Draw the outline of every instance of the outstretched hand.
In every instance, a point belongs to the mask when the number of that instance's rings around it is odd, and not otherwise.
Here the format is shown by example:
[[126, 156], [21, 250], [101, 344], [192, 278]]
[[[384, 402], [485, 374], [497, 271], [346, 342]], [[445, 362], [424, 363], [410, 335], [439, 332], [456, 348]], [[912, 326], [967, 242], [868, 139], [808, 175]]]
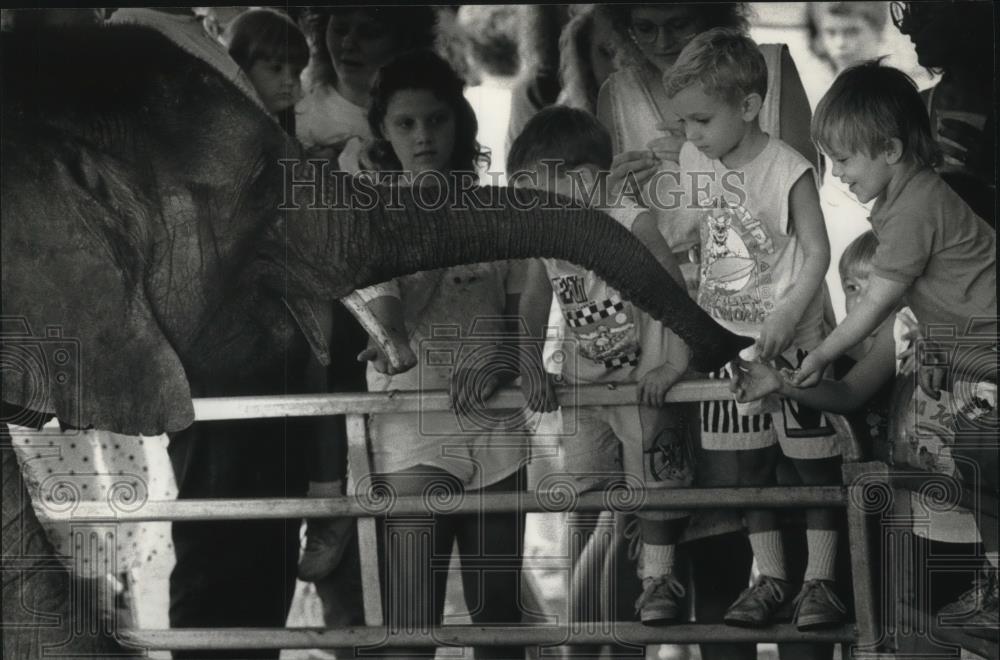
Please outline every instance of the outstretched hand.
[[828, 363], [819, 353], [818, 350], [812, 352], [803, 359], [799, 367], [794, 371], [786, 372], [786, 377], [790, 385], [801, 388], [814, 387], [821, 381], [824, 371]]
[[757, 400], [769, 394], [780, 392], [784, 381], [781, 373], [774, 368], [762, 362], [749, 362], [738, 358], [732, 364], [733, 377], [730, 382], [730, 390], [735, 396], [737, 402], [744, 403]]
[[401, 362], [394, 367], [383, 352], [371, 338], [369, 338], [368, 345], [357, 357], [358, 362], [371, 362], [373, 367], [377, 372], [388, 375], [395, 375], [407, 372], [417, 364], [417, 358], [408, 343], [395, 346]]

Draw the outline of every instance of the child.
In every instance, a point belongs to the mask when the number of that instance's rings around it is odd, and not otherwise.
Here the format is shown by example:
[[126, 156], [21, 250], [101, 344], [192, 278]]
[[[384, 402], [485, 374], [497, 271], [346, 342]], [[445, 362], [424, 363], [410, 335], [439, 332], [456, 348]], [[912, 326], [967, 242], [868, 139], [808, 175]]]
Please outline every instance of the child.
[[268, 112], [276, 116], [286, 131], [294, 135], [294, 107], [301, 96], [299, 77], [309, 60], [309, 49], [305, 38], [293, 21], [280, 12], [269, 9], [252, 9], [238, 16], [228, 28], [226, 38], [229, 54], [246, 73]]
[[[598, 487], [616, 463], [620, 441], [625, 471], [654, 489], [690, 486], [692, 474], [683, 435], [677, 431], [676, 413], [663, 407], [665, 393], [687, 370], [687, 351], [681, 341], [663, 325], [637, 309], [590, 272], [560, 260], [547, 259], [530, 263], [520, 307], [531, 337], [541, 338], [555, 291], [572, 340], [567, 346], [562, 375], [569, 384], [639, 381], [639, 405], [632, 407], [581, 407], [576, 409], [577, 433], [565, 444], [564, 465], [581, 491]], [[584, 111], [556, 105], [535, 114], [512, 145], [506, 167], [514, 185], [535, 187], [583, 201], [596, 184], [599, 171], [609, 168], [613, 154], [610, 135], [593, 116]], [[687, 520], [687, 514], [675, 511], [643, 511], [638, 514], [643, 543], [639, 570], [644, 589], [636, 605], [641, 621], [647, 625], [667, 623], [679, 617], [678, 599], [686, 592], [674, 573], [674, 550]], [[657, 255], [679, 283], [683, 279], [651, 214], [633, 204], [610, 211]], [[521, 350], [522, 387], [531, 410], [549, 412], [556, 408], [551, 375], [542, 370], [538, 352]]]
[[887, 2], [815, 2], [807, 4], [807, 25], [810, 36], [810, 47], [814, 54], [828, 63], [836, 74], [853, 64], [877, 57], [882, 49], [883, 34], [888, 18]]
[[[451, 389], [454, 408], [465, 411], [474, 402], [485, 401], [513, 372], [499, 365], [505, 347], [494, 340], [501, 335], [517, 338], [507, 327], [518, 307], [520, 273], [514, 263], [496, 262], [420, 272], [360, 291], [372, 309], [383, 309], [380, 318], [395, 319], [417, 367], [405, 373], [390, 373], [381, 355], [371, 348], [360, 357], [370, 360], [368, 382], [370, 391]], [[523, 515], [515, 511], [449, 516], [430, 511], [425, 517], [386, 516], [381, 553], [388, 626], [423, 630], [441, 623], [448, 561], [456, 539], [459, 547], [465, 595], [474, 624], [519, 623], [518, 592], [522, 554]], [[527, 460], [527, 437], [509, 425], [513, 419], [492, 410], [458, 419], [454, 411], [428, 411], [372, 415], [370, 422], [372, 460], [381, 486], [399, 494], [424, 494], [432, 504], [446, 494], [456, 497], [477, 491], [515, 491], [522, 488]], [[428, 51], [407, 53], [380, 69], [373, 88], [368, 120], [376, 142], [371, 155], [382, 171], [401, 171], [432, 184], [433, 178], [420, 175], [434, 171], [446, 176], [474, 176], [484, 154], [476, 141], [477, 125], [473, 111], [463, 95], [463, 82], [443, 59]], [[512, 647], [504, 649], [477, 649], [477, 655], [483, 652], [520, 657], [522, 650]], [[419, 649], [400, 649], [395, 654], [417, 656]]]
[[[931, 324], [948, 326], [956, 338], [971, 335], [996, 338], [997, 332], [995, 234], [932, 169], [940, 160], [940, 151], [933, 140], [927, 115], [913, 81], [900, 71], [873, 62], [850, 68], [839, 76], [818, 107], [813, 122], [814, 139], [833, 161], [833, 172], [862, 203], [875, 200], [870, 220], [879, 240], [869, 287], [845, 319], [803, 362], [790, 383], [799, 387], [816, 385], [825, 366], [873, 332], [903, 300], [912, 308], [923, 331]], [[938, 389], [931, 380], [940, 378], [941, 370], [921, 369], [921, 383], [927, 389]], [[976, 349], [986, 357], [995, 360], [995, 345]]]
[[[821, 286], [829, 261], [829, 248], [811, 164], [789, 146], [761, 130], [758, 119], [767, 87], [766, 62], [754, 42], [736, 30], [716, 28], [692, 38], [665, 79], [666, 93], [684, 124], [687, 141], [680, 151], [681, 171], [690, 176], [695, 208], [701, 207], [701, 258], [698, 303], [720, 323], [733, 331], [758, 338], [752, 351], [764, 361], [783, 358], [795, 363], [822, 341], [824, 297]], [[777, 442], [807, 486], [840, 483], [839, 443], [834, 431], [819, 413], [772, 400], [754, 410], [739, 409], [733, 401], [702, 403], [702, 445], [720, 465], [732, 465], [734, 486], [773, 484]], [[774, 614], [792, 595], [777, 518], [773, 511], [746, 511], [745, 518], [760, 577], [724, 614], [726, 624], [755, 627], [769, 624]], [[806, 511], [808, 561], [795, 624], [803, 630], [836, 625], [841, 621], [844, 609], [832, 591], [838, 527], [835, 510], [811, 509]]]
[[[884, 421], [891, 397], [893, 378], [897, 373], [906, 374], [909, 368], [905, 360], [896, 360], [907, 343], [908, 310], [888, 319], [869, 337], [848, 352], [855, 363], [841, 380], [823, 380], [814, 388], [796, 388], [785, 381], [779, 371], [761, 363], [741, 363], [730, 386], [740, 402], [750, 401], [775, 393], [814, 407], [847, 415], [854, 413], [858, 420], [851, 419], [862, 443], [872, 443], [886, 430]], [[997, 516], [984, 518], [978, 510], [981, 536], [991, 568], [952, 604], [940, 597], [939, 592], [950, 593], [952, 598], [963, 587], [954, 588], [958, 578], [955, 572], [948, 572], [946, 580], [934, 580], [941, 572], [929, 572], [934, 585], [924, 585], [924, 579], [916, 580], [922, 594], [932, 611], [948, 619], [945, 624], [961, 623], [973, 633], [978, 629], [988, 633], [991, 625], [995, 635], [997, 623]], [[849, 245], [839, 264], [848, 314], [852, 312], [870, 285], [877, 240], [871, 230]], [[921, 556], [941, 555], [960, 556], [973, 554], [975, 530], [963, 533], [961, 519], [957, 512], [948, 512], [951, 518], [945, 526], [945, 534], [937, 533], [938, 540], [929, 541], [933, 550]], [[961, 412], [968, 418], [995, 414], [996, 394], [995, 387], [980, 401], [993, 411], [970, 406]], [[966, 478], [975, 477], [975, 463], [957, 460], [956, 465]], [[994, 446], [991, 467], [978, 462], [987, 480], [996, 474], [996, 450]], [[925, 526], [930, 511], [923, 508]], [[872, 419], [883, 420], [872, 428]], [[915, 500], [916, 507], [922, 508], [922, 502]]]
[[[964, 374], [956, 371], [954, 382], [949, 384], [944, 365], [919, 365], [918, 382], [932, 396], [945, 386], [956, 394], [995, 386], [997, 379], [996, 241], [995, 234], [932, 169], [940, 160], [940, 151], [933, 139], [928, 118], [914, 83], [902, 72], [872, 62], [849, 69], [840, 75], [819, 105], [813, 121], [813, 137], [833, 161], [833, 171], [863, 203], [875, 199], [870, 221], [879, 240], [868, 287], [845, 319], [790, 377], [790, 384], [801, 388], [818, 384], [823, 367], [873, 332], [902, 301], [912, 309], [923, 337], [946, 335], [953, 349], [948, 357], [951, 364], [975, 365]], [[982, 445], [981, 433], [956, 433], [953, 454], [967, 457], [959, 465], [980, 465], [978, 478], [987, 489], [996, 491], [997, 452], [994, 440]], [[996, 568], [997, 541], [994, 524], [979, 523], [990, 562]], [[981, 611], [992, 601], [991, 624], [996, 627], [996, 579], [994, 575], [986, 598], [979, 599], [974, 608]], [[943, 351], [932, 350], [925, 353], [927, 358], [937, 358]]]

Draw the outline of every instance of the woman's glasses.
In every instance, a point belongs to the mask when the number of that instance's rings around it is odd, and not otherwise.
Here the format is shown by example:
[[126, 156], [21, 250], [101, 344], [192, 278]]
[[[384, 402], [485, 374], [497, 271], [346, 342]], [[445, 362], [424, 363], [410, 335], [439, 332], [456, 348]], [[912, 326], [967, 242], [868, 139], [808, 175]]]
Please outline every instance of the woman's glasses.
[[676, 41], [678, 36], [685, 35], [692, 29], [693, 20], [688, 17], [677, 17], [661, 25], [655, 23], [651, 21], [641, 19], [632, 21], [629, 31], [633, 39], [639, 44], [648, 45], [655, 43], [663, 32], [669, 42]]
[[905, 2], [895, 1], [890, 3], [890, 13], [893, 23], [901, 32], [904, 31], [904, 24], [907, 29], [911, 29], [915, 26], [922, 25], [927, 21], [930, 14], [934, 7], [927, 5], [933, 5], [938, 3]]

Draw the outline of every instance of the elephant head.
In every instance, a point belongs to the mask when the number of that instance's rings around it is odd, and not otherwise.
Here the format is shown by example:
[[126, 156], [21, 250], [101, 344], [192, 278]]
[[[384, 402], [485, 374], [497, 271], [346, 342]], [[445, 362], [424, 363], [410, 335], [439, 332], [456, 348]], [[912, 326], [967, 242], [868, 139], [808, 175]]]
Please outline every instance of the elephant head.
[[42, 39], [36, 35], [3, 34], [2, 219], [4, 354], [23, 357], [3, 365], [3, 401], [21, 408], [54, 413], [67, 423], [130, 433], [151, 434], [182, 429], [193, 421], [190, 381], [235, 379], [246, 367], [280, 359], [280, 349], [299, 334], [287, 310], [308, 330], [311, 301], [334, 301], [361, 287], [415, 271], [509, 258], [558, 257], [587, 267], [675, 331], [691, 347], [694, 367], [705, 370], [720, 366], [748, 342], [713, 323], [629, 233], [600, 212], [578, 208], [520, 210], [525, 204], [559, 206], [542, 194], [494, 188], [471, 190], [462, 205], [424, 209], [412, 192], [342, 183], [358, 204], [337, 204], [321, 196], [314, 205], [311, 186], [287, 184], [314, 171], [288, 165], [301, 157], [300, 146], [238, 88], [209, 65], [147, 28], [121, 27], [71, 31]]

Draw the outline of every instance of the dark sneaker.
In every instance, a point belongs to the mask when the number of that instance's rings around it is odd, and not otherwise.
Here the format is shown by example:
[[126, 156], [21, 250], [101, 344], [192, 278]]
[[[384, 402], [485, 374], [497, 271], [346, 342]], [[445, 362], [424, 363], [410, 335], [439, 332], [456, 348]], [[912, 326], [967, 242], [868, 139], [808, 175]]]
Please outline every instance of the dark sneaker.
[[306, 543], [298, 567], [298, 578], [303, 581], [315, 582], [329, 575], [339, 564], [353, 535], [355, 527], [355, 518], [316, 518], [308, 519], [306, 525]]
[[825, 580], [811, 580], [804, 583], [803, 587], [795, 599], [796, 606], [793, 620], [800, 631], [805, 631], [838, 626], [843, 622], [846, 614], [846, 608], [833, 591], [833, 582]]
[[776, 611], [789, 599], [791, 582], [765, 575], [760, 577], [752, 586], [745, 590], [724, 615], [725, 624], [742, 627], [760, 627], [767, 626], [771, 621]]
[[997, 573], [994, 569], [988, 575], [987, 584], [980, 608], [970, 615], [961, 619], [959, 624], [965, 633], [972, 636], [989, 639], [995, 639], [998, 634], [1000, 615], [1000, 593], [998, 593], [998, 582]]
[[635, 602], [635, 608], [640, 617], [640, 621], [645, 625], [662, 625], [675, 621], [679, 614], [679, 600], [684, 598], [686, 591], [684, 587], [671, 572], [655, 578], [649, 577], [643, 579], [643, 592]]
[[990, 581], [986, 574], [978, 574], [975, 579], [971, 588], [959, 596], [958, 599], [942, 607], [937, 613], [940, 623], [944, 625], [955, 622], [980, 610], [987, 595]]

